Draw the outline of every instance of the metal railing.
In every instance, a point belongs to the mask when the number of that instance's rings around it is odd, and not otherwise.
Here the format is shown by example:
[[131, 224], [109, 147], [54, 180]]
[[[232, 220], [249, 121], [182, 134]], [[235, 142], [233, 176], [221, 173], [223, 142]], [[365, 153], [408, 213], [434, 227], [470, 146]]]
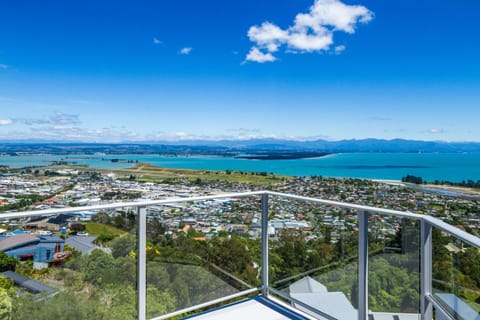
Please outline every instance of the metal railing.
[[[259, 292], [267, 298], [272, 293], [293, 301], [294, 299], [284, 293], [269, 286], [268, 236], [269, 196], [273, 196], [283, 198], [353, 210], [358, 211], [358, 320], [367, 320], [369, 312], [368, 289], [368, 268], [369, 254], [368, 241], [369, 216], [373, 214], [378, 215], [390, 215], [396, 217], [413, 219], [420, 222], [420, 258], [421, 262], [420, 273], [421, 284], [420, 297], [420, 311], [422, 320], [429, 320], [433, 318], [433, 308], [438, 310], [447, 317], [454, 319], [433, 296], [432, 289], [432, 230], [436, 228], [476, 248], [480, 248], [480, 238], [470, 234], [431, 216], [417, 214], [413, 213], [321, 199], [268, 191], [258, 191], [254, 192], [232, 193], [219, 195], [174, 199], [145, 201], [141, 202], [123, 202], [101, 205], [42, 210], [23, 212], [4, 213], [0, 215], [0, 219], [12, 219], [52, 215], [82, 211], [91, 211], [115, 209], [128, 207], [136, 208], [138, 233], [137, 279], [138, 293], [138, 320], [146, 320], [146, 299], [147, 293], [146, 286], [147, 264], [146, 246], [147, 242], [147, 207], [155, 205], [168, 205], [181, 203], [207, 200], [261, 196], [262, 238], [262, 261], [261, 286], [257, 288], [252, 288], [227, 296], [203, 303], [154, 318], [152, 320], [159, 320], [166, 319], [254, 293]], [[327, 314], [323, 314], [317, 310], [311, 310], [328, 319], [336, 319]], [[296, 302], [308, 310], [309, 306], [297, 300]]]

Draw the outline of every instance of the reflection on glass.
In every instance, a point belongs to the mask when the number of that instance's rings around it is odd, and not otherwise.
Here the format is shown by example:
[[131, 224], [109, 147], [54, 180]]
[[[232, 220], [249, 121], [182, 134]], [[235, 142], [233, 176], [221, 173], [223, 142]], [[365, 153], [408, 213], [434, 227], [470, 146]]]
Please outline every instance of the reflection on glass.
[[[283, 198], [273, 198], [271, 204], [269, 227], [269, 247], [270, 281], [271, 287], [282, 292], [292, 298], [296, 307], [316, 316], [327, 314], [340, 319], [357, 319], [356, 305], [358, 300], [357, 286], [358, 224], [356, 211]], [[305, 309], [304, 305], [311, 307]]]
[[417, 220], [395, 217], [396, 216], [369, 214], [369, 221], [369, 308], [375, 316], [377, 312], [396, 314], [411, 314], [411, 318], [420, 317], [420, 222]]
[[480, 252], [478, 248], [473, 247], [454, 237], [443, 233], [437, 229], [433, 229], [433, 245], [432, 284], [435, 298], [446, 311], [452, 316], [457, 319], [476, 319], [480, 317]]
[[135, 208], [122, 208], [108, 211], [78, 212], [54, 215], [6, 220], [1, 221], [0, 228], [5, 230], [0, 237], [0, 300], [7, 309], [0, 308], [0, 312], [10, 312], [10, 319], [133, 319], [137, 317], [137, 228]]
[[147, 306], [147, 318], [159, 316], [237, 293], [260, 285], [261, 245], [261, 226], [260, 222], [261, 206], [258, 198], [246, 198], [244, 199], [225, 199], [179, 203], [169, 206], [153, 206], [148, 208], [147, 223]]

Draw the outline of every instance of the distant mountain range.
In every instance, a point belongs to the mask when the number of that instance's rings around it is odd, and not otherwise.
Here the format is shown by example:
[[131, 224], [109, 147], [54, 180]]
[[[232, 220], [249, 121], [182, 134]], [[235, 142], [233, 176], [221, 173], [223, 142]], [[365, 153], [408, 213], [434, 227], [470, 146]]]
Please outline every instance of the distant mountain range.
[[347, 140], [331, 141], [323, 140], [303, 141], [272, 139], [251, 139], [249, 140], [197, 140], [170, 142], [172, 141], [163, 141], [127, 142], [121, 143], [80, 143], [49, 141], [0, 141], [0, 153], [8, 154], [25, 153], [54, 153], [59, 154], [82, 153], [93, 153], [100, 152], [108, 154], [147, 153], [173, 154], [177, 155], [186, 154], [199, 154], [233, 156], [249, 154], [265, 154], [305, 152], [336, 153], [359, 152], [370, 152], [443, 153], [473, 153], [480, 152], [480, 142], [458, 142], [424, 141], [397, 139], [390, 140], [376, 139]]
[[453, 152], [480, 152], [480, 142], [454, 142], [432, 141], [425, 141], [398, 139], [389, 140], [379, 139], [356, 139], [333, 141], [324, 140], [302, 141], [290, 140], [268, 139], [251, 139], [249, 140], [221, 140], [217, 141], [197, 140], [173, 142], [169, 142], [170, 145], [208, 146], [225, 147], [239, 149], [270, 150], [299, 150], [303, 151], [336, 152], [427, 152], [425, 153], [438, 152], [446, 153]]

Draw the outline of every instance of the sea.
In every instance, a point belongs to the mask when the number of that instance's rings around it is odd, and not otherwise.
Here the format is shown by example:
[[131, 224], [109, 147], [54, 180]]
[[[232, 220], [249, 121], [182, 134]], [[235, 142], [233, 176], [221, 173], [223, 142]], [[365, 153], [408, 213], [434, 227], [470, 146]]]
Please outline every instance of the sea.
[[[178, 157], [151, 155], [43, 155], [0, 156], [0, 166], [8, 166], [14, 168], [45, 166], [49, 166], [55, 161], [64, 161], [81, 165], [86, 165], [92, 168], [111, 169], [132, 167], [137, 162], [146, 163], [161, 167], [171, 168], [205, 170], [226, 170], [264, 172], [295, 176], [314, 176], [394, 180], [398, 180], [407, 175], [421, 176], [425, 181], [445, 181], [458, 182], [469, 180], [480, 181], [480, 153], [340, 153], [317, 158], [286, 160], [263, 160], [241, 159], [230, 157], [198, 156]], [[111, 160], [118, 159], [117, 163]]]

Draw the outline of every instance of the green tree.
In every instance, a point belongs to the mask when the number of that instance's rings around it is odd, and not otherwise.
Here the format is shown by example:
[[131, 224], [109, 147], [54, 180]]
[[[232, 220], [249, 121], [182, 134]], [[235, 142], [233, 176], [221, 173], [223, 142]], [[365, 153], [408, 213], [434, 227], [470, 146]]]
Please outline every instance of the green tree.
[[156, 317], [175, 311], [176, 303], [176, 299], [171, 295], [167, 292], [163, 291], [164, 292], [160, 291], [156, 288], [151, 286], [147, 286], [147, 318], [152, 318]]
[[117, 258], [123, 256], [127, 256], [131, 251], [135, 251], [137, 246], [136, 239], [135, 237], [129, 234], [127, 234], [127, 235], [119, 237], [118, 237], [111, 242], [112, 254], [114, 258]]
[[12, 308], [12, 299], [9, 295], [7, 290], [3, 288], [0, 288], [0, 319], [8, 319], [10, 314], [11, 314]]
[[2, 251], [0, 251], [0, 272], [4, 272], [5, 271], [10, 270], [14, 271], [19, 262], [17, 259], [10, 257]]
[[111, 255], [104, 252], [98, 249], [96, 249], [88, 255], [85, 268], [85, 280], [97, 285], [103, 285], [109, 283], [115, 283], [115, 259]]
[[109, 224], [111, 221], [111, 219], [107, 213], [103, 212], [99, 212], [94, 216], [92, 217], [92, 221], [104, 224]]
[[13, 281], [6, 277], [0, 274], [0, 288], [2, 288], [6, 290], [9, 290], [14, 287], [14, 285]]

